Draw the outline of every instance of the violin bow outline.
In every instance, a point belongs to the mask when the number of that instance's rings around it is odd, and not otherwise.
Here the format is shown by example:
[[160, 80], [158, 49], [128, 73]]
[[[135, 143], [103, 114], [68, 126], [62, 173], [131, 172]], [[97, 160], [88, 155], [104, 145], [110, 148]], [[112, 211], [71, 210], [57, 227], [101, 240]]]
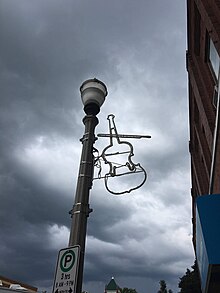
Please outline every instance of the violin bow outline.
[[[109, 122], [109, 134], [97, 134], [98, 137], [110, 137], [110, 144], [104, 148], [100, 156], [95, 159], [95, 164], [99, 169], [98, 178], [93, 179], [99, 179], [104, 178], [105, 186], [107, 190], [111, 193], [115, 195], [121, 195], [126, 193], [130, 193], [130, 192], [139, 188], [144, 184], [147, 178], [147, 174], [144, 168], [138, 163], [136, 164], [131, 160], [134, 155], [133, 146], [130, 142], [126, 141], [121, 141], [120, 138], [134, 138], [138, 139], [143, 138], [152, 138], [148, 135], [132, 135], [118, 134], [114, 119], [116, 117], [111, 113], [107, 118]], [[144, 173], [144, 177], [141, 183], [134, 187], [124, 191], [116, 192], [110, 189], [108, 185], [108, 180], [110, 177], [121, 176], [128, 174], [140, 173], [139, 172]], [[116, 139], [118, 144], [126, 144], [131, 150], [122, 153], [118, 152], [110, 154], [106, 154], [107, 150], [114, 146], [113, 139]], [[128, 152], [128, 161], [124, 164], [113, 163], [107, 159], [107, 156], [114, 155], [123, 154]], [[104, 163], [109, 165], [109, 172], [104, 175], [106, 176], [102, 177], [101, 176], [100, 161], [101, 157], [103, 159]], [[117, 174], [117, 169], [122, 167], [127, 167], [129, 171], [121, 174]], [[117, 165], [119, 166], [114, 166], [114, 164]]]

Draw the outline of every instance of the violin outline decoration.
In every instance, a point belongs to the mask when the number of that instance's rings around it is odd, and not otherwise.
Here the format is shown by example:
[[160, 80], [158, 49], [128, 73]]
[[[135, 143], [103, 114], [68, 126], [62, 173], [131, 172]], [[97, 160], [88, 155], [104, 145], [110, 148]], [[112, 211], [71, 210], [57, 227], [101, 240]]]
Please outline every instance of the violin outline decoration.
[[[120, 140], [120, 138], [134, 138], [138, 139], [145, 138], [152, 138], [148, 135], [134, 135], [118, 134], [118, 133], [114, 119], [116, 118], [113, 114], [109, 114], [107, 118], [109, 122], [109, 134], [97, 134], [98, 137], [106, 137], [110, 138], [110, 144], [103, 149], [101, 155], [99, 155], [98, 150], [94, 148], [94, 152], [98, 153], [97, 157], [95, 157], [94, 164], [99, 170], [98, 177], [93, 179], [99, 179], [104, 178], [105, 186], [107, 190], [111, 193], [115, 195], [121, 195], [135, 190], [139, 188], [144, 184], [147, 179], [147, 174], [145, 170], [140, 163], [135, 164], [132, 160], [132, 158], [134, 155], [133, 145], [129, 141]], [[120, 192], [116, 192], [110, 189], [108, 185], [108, 179], [111, 177], [121, 176], [129, 174], [140, 173], [144, 173], [143, 179], [140, 184], [127, 190], [122, 191]], [[108, 150], [114, 146], [113, 139], [116, 139], [119, 145], [125, 144], [129, 147], [129, 151], [118, 152], [112, 153], [107, 153]], [[112, 162], [107, 159], [108, 156], [123, 154], [128, 154], [127, 161], [123, 164]], [[101, 176], [102, 167], [101, 166], [101, 160], [103, 160], [105, 164], [109, 164], [109, 172], [104, 175], [104, 177]], [[127, 167], [128, 171], [120, 174], [117, 173], [118, 169], [123, 167]]]

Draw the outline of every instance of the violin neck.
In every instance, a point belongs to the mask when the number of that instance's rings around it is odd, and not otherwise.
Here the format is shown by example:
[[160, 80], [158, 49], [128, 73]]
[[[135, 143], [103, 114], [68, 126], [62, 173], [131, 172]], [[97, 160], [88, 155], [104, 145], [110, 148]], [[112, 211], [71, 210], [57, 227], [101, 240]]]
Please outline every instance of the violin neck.
[[115, 139], [116, 137], [118, 141], [119, 140], [119, 136], [117, 130], [114, 119], [116, 117], [112, 114], [110, 114], [107, 119], [109, 120], [109, 132], [110, 140], [112, 143], [113, 136]]

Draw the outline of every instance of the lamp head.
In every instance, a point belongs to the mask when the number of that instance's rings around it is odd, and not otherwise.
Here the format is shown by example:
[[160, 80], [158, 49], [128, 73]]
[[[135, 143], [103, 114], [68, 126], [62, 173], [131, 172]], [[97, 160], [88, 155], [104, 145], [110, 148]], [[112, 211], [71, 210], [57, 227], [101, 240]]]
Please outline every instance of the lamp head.
[[103, 104], [108, 93], [107, 88], [103, 82], [95, 78], [93, 79], [89, 79], [84, 82], [83, 83], [80, 88], [81, 96], [84, 107], [84, 110], [87, 115], [96, 115], [99, 113], [101, 105]]

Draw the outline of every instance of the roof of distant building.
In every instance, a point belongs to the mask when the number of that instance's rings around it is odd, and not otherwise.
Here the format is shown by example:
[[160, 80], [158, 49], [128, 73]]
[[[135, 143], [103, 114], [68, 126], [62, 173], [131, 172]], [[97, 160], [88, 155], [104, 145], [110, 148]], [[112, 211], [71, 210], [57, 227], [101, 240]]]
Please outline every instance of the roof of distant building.
[[11, 285], [11, 289], [15, 289], [13, 287], [13, 285], [20, 285], [21, 289], [22, 287], [26, 289], [27, 289], [32, 292], [37, 292], [38, 288], [35, 287], [21, 282], [20, 281], [16, 281], [11, 279], [9, 279], [0, 275], [1, 287], [4, 287], [9, 288]]
[[119, 289], [120, 288], [117, 284], [114, 279], [114, 277], [112, 277], [111, 281], [106, 285], [105, 290], [108, 291], [115, 291]]

